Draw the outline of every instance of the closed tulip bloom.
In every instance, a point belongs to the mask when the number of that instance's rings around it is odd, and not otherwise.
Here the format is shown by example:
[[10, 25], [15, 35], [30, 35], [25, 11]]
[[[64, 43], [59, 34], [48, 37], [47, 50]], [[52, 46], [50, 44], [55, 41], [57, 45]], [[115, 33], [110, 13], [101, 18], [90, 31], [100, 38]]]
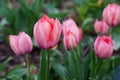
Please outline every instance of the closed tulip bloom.
[[29, 38], [29, 34], [28, 36], [25, 32], [21, 32], [17, 35], [10, 35], [9, 38], [10, 46], [14, 52], [18, 55], [22, 54], [29, 53], [32, 51], [32, 41], [30, 37]]
[[96, 40], [95, 41], [94, 46], [94, 50], [97, 56], [101, 58], [107, 58], [111, 57], [111, 56], [113, 52], [113, 44], [112, 37], [110, 36], [108, 37], [104, 35], [105, 36], [98, 36]]
[[106, 34], [108, 32], [109, 28], [109, 27], [106, 23], [105, 21], [100, 21], [96, 20], [94, 24], [94, 28], [96, 33], [101, 32], [102, 34]]
[[67, 50], [71, 48], [69, 47], [76, 48], [78, 44], [82, 38], [82, 31], [80, 27], [79, 29], [73, 19], [69, 18], [68, 20], [64, 21], [63, 22], [62, 27], [64, 38], [63, 39], [64, 45]]
[[120, 6], [114, 3], [111, 4], [110, 4], [104, 9], [103, 13], [102, 17], [103, 15], [103, 21], [104, 19], [107, 23], [108, 24], [111, 26], [116, 26], [119, 22], [120, 24]]
[[40, 19], [38, 20], [34, 26], [34, 37], [37, 44], [40, 48], [49, 49], [53, 48], [55, 45], [56, 47], [56, 45], [60, 39], [61, 33], [61, 29], [62, 31], [61, 26], [61, 25], [58, 19], [56, 18], [57, 19], [50, 18], [46, 15], [45, 15]]

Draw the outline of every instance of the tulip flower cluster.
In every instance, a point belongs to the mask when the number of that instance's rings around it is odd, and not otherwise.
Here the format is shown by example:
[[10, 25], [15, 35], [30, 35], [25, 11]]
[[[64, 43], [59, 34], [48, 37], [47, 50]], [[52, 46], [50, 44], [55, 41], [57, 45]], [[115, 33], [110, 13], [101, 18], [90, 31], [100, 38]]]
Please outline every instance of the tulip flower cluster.
[[103, 15], [102, 13], [103, 20], [101, 21], [96, 20], [94, 24], [94, 28], [96, 33], [100, 32], [101, 34], [102, 32], [102, 36], [98, 36], [94, 44], [94, 49], [97, 56], [101, 58], [108, 58], [112, 55], [113, 51], [113, 44], [112, 37], [110, 36], [108, 37], [104, 35], [107, 33], [108, 33], [110, 26], [115, 26], [119, 24], [120, 22], [120, 6], [114, 3], [107, 5], [105, 9], [103, 11]]
[[[45, 15], [35, 23], [33, 32], [34, 34], [35, 41], [40, 48], [46, 49], [50, 49], [57, 45], [58, 41], [59, 42], [61, 35], [62, 31], [64, 36], [63, 42], [64, 41], [65, 48], [68, 50], [71, 47], [76, 48], [78, 43], [79, 43], [82, 38], [82, 31], [80, 27], [79, 29], [73, 19], [69, 19], [65, 21], [64, 20], [62, 25], [61, 25], [59, 20], [56, 18], [57, 19], [50, 18], [46, 15]], [[19, 55], [19, 54], [23, 54], [28, 53], [32, 51], [32, 41], [30, 37], [24, 32], [21, 32], [17, 35], [19, 36], [10, 35], [9, 37], [10, 45], [12, 49], [15, 53]]]
[[[81, 41], [82, 37], [82, 30], [80, 27], [79, 29], [76, 23], [75, 23], [73, 19], [69, 18], [68, 20], [63, 21], [63, 22], [61, 25], [60, 22], [56, 17], [56, 19], [50, 18], [46, 15], [45, 15], [35, 23], [33, 32], [34, 34], [35, 41], [40, 48], [46, 49], [50, 49], [57, 45], [58, 41], [59, 42], [61, 35], [62, 32], [64, 37], [63, 39], [64, 45], [67, 51], [68, 50], [71, 48], [69, 47], [76, 48], [79, 42]], [[103, 14], [103, 20], [99, 21], [97, 18], [94, 24], [94, 28], [96, 32], [97, 33], [101, 32], [102, 34], [102, 36], [98, 36], [94, 44], [94, 49], [97, 56], [103, 58], [107, 58], [111, 56], [113, 51], [113, 43], [111, 35], [110, 37], [105, 36], [106, 32], [107, 34], [109, 30], [109, 26], [115, 26], [120, 23], [120, 6], [114, 3], [112, 4], [110, 4], [104, 9]], [[13, 51], [17, 54], [23, 54], [28, 53], [32, 51], [32, 41], [30, 37], [24, 32], [21, 32], [17, 35], [19, 36], [10, 35], [9, 37], [10, 45]]]
[[103, 11], [102, 17], [103, 17], [102, 21], [100, 21], [96, 20], [94, 24], [94, 28], [96, 32], [96, 33], [101, 32], [102, 34], [106, 34], [109, 30], [109, 26], [115, 26], [119, 24], [120, 22], [120, 6], [114, 3], [108, 5], [107, 6]]
[[[57, 45], [60, 40], [62, 34], [63, 36], [63, 40], [64, 46], [66, 50], [70, 50], [71, 48], [75, 49], [78, 45], [82, 39], [82, 37], [83, 33], [81, 28], [79, 27], [78, 26], [72, 18], [69, 18], [61, 23], [60, 23], [59, 19], [55, 18], [56, 19], [51, 18], [46, 15], [44, 15], [35, 23], [33, 31], [34, 39], [36, 43], [39, 48], [43, 49], [42, 55], [40, 55], [40, 60], [41, 60], [40, 64], [40, 68], [41, 68], [39, 71], [40, 76], [39, 76], [38, 76], [38, 80], [49, 80], [48, 79], [50, 59], [49, 49], [51, 49]], [[96, 19], [94, 23], [94, 29], [95, 31], [98, 35], [95, 41], [94, 42], [94, 50], [95, 54], [97, 57], [106, 59], [111, 57], [113, 52], [113, 44], [112, 35], [109, 36], [105, 35], [109, 32], [110, 26], [115, 26], [119, 24], [120, 22], [120, 6], [114, 3], [107, 5], [106, 7], [103, 11], [102, 18], [102, 20], [100, 20]], [[32, 44], [32, 40], [29, 35], [24, 32], [19, 32], [19, 34], [17, 35], [10, 35], [9, 37], [9, 41], [11, 49], [13, 50], [16, 55], [20, 55], [28, 53], [31, 53], [33, 47]], [[29, 77], [31, 76], [31, 72], [29, 62], [29, 57], [26, 57], [26, 61], [28, 70], [28, 76], [27, 74], [28, 79], [26, 80], [30, 80]], [[95, 67], [93, 67], [93, 69], [87, 71], [91, 71], [90, 73], [94, 72], [95, 74], [98, 68], [99, 69], [100, 62], [98, 66], [95, 64], [97, 63], [93, 64], [90, 63], [90, 68], [95, 65]], [[70, 56], [71, 60], [68, 58], [68, 62], [69, 61], [75, 60], [72, 63], [77, 60], [80, 60], [80, 58], [77, 59], [76, 56], [71, 55]], [[90, 61], [93, 61], [97, 58], [92, 57]], [[93, 77], [92, 75], [91, 78], [96, 79], [96, 78], [93, 73]], [[42, 79], [41, 77], [41, 73], [44, 78]], [[44, 74], [40, 72], [40, 71], [44, 72]], [[101, 33], [101, 35], [100, 35], [97, 33]], [[99, 62], [99, 59], [96, 61]], [[41, 69], [44, 68], [44, 71]], [[71, 58], [71, 56], [73, 56], [73, 58]], [[42, 65], [43, 63], [43, 67], [41, 67]], [[44, 51], [44, 50], [46, 50], [48, 51]], [[89, 60], [88, 58], [87, 62]], [[78, 66], [77, 69], [78, 71]], [[73, 52], [72, 50], [71, 52]], [[79, 53], [78, 51], [77, 53]], [[43, 76], [44, 75], [46, 76]], [[40, 77], [40, 79], [39, 78]]]

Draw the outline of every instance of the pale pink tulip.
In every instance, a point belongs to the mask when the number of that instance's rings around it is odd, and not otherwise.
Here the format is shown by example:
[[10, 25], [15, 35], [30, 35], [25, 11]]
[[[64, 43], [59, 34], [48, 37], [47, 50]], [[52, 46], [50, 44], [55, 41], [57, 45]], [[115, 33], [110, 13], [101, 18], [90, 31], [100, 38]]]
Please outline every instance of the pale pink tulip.
[[82, 38], [82, 31], [80, 27], [79, 29], [73, 19], [69, 18], [68, 20], [64, 21], [63, 22], [62, 27], [64, 38], [63, 39], [64, 45], [67, 50], [71, 48], [69, 47], [76, 48], [78, 44]]
[[109, 24], [111, 26], [115, 26], [120, 23], [120, 6], [114, 3], [108, 5], [107, 6], [104, 10], [103, 13], [102, 17], [103, 15], [103, 20], [107, 22], [107, 24]]
[[40, 48], [49, 49], [53, 48], [58, 42], [60, 40], [61, 32], [62, 28], [61, 30], [61, 25], [58, 19], [56, 18], [57, 19], [50, 18], [46, 15], [45, 15], [40, 19], [38, 20], [34, 26], [34, 37], [37, 44]]
[[107, 58], [111, 57], [111, 56], [113, 52], [113, 45], [112, 36], [106, 37], [108, 36], [102, 35], [104, 36], [98, 36], [96, 40], [95, 41], [94, 46], [94, 50], [97, 56], [101, 58]]
[[29, 34], [28, 36], [25, 32], [18, 32], [20, 33], [16, 36], [17, 35], [10, 35], [9, 38], [10, 46], [15, 53], [19, 55], [21, 54], [30, 53], [32, 50], [32, 41], [30, 37], [29, 38]]
[[94, 24], [94, 28], [96, 33], [101, 32], [102, 34], [106, 34], [108, 32], [109, 28], [109, 27], [106, 23], [105, 21], [98, 21], [97, 18]]

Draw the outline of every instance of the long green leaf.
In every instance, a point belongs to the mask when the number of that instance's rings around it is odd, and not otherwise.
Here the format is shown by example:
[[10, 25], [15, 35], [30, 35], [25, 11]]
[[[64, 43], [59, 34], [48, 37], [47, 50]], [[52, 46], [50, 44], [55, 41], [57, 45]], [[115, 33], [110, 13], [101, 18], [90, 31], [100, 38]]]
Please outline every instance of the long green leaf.
[[6, 66], [8, 63], [12, 58], [10, 57], [1, 64], [0, 65], [0, 74], [6, 67]]
[[65, 67], [60, 64], [56, 62], [51, 62], [53, 68], [60, 77], [63, 78], [63, 76], [67, 76], [68, 72], [66, 68], [67, 67]]
[[23, 76], [24, 75], [27, 73], [27, 69], [23, 67], [25, 66], [22, 65], [18, 65], [16, 66], [12, 69], [6, 73], [5, 78], [11, 79], [14, 80], [20, 80]]

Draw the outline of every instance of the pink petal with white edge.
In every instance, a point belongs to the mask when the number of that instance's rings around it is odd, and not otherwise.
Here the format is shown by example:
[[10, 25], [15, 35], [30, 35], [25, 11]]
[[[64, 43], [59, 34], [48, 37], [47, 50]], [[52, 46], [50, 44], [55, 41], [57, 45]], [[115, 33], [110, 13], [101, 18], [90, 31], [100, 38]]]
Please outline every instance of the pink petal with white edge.
[[21, 36], [19, 38], [18, 42], [19, 48], [22, 54], [23, 53], [28, 53], [32, 51], [32, 40], [31, 39], [26, 33], [22, 32]]
[[21, 53], [18, 46], [18, 36], [16, 36], [10, 35], [9, 38], [10, 46], [15, 53], [19, 55]]
[[42, 48], [46, 48], [47, 47], [46, 43], [47, 45], [47, 40], [50, 33], [50, 28], [51, 28], [49, 23], [45, 21], [41, 23], [36, 23], [34, 29], [34, 33], [35, 41], [37, 42], [38, 46]]
[[108, 47], [106, 43], [104, 41], [100, 41], [100, 42], [97, 49], [97, 53], [95, 53], [101, 57], [102, 53], [103, 55], [106, 54], [107, 48]]
[[96, 52], [100, 41], [100, 36], [98, 36], [95, 41], [94, 46], [94, 50], [96, 53], [98, 52]]
[[70, 34], [66, 37], [68, 38], [67, 41], [68, 39], [69, 49], [71, 47], [76, 48], [77, 47], [77, 43], [75, 38], [76, 37], [71, 34]]
[[55, 19], [55, 21], [53, 29], [51, 33], [52, 39], [53, 37], [52, 46], [55, 46], [58, 42], [60, 40], [62, 28], [61, 29], [61, 25], [58, 19]]

